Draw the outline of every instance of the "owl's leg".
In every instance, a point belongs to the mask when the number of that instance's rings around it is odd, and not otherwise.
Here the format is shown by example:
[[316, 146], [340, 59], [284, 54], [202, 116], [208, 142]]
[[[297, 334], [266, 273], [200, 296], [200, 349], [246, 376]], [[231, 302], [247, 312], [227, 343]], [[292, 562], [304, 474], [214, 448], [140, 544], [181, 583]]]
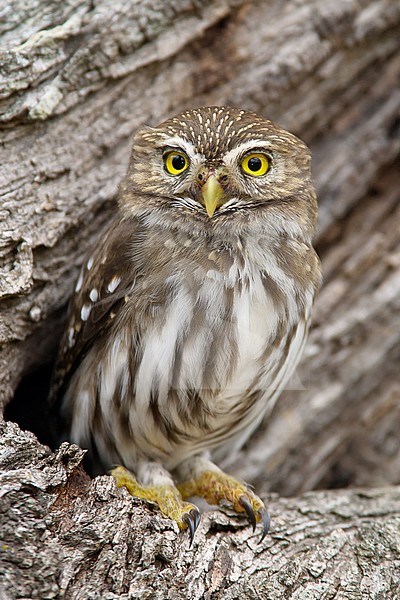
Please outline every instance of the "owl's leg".
[[202, 455], [197, 455], [181, 463], [176, 470], [180, 482], [177, 486], [183, 499], [198, 496], [204, 498], [210, 505], [217, 505], [222, 501], [228, 501], [237, 513], [246, 513], [253, 527], [254, 532], [257, 522], [261, 522], [263, 527], [261, 542], [269, 530], [269, 516], [261, 499], [250, 490], [245, 484], [226, 474], [206, 457]]
[[194, 505], [183, 500], [181, 495], [176, 487], [170, 474], [158, 463], [145, 460], [140, 460], [136, 469], [138, 479], [129, 471], [121, 466], [115, 468], [110, 472], [116, 483], [117, 487], [125, 487], [132, 496], [147, 500], [157, 504], [163, 514], [174, 520], [178, 525], [180, 529], [189, 529], [191, 544], [200, 520], [200, 513], [198, 508]]

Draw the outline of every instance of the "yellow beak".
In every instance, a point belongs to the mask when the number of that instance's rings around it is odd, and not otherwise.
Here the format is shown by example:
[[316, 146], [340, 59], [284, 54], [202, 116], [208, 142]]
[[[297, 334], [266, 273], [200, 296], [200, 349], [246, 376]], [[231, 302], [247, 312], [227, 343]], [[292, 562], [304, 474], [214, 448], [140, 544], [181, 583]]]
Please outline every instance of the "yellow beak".
[[210, 218], [212, 217], [217, 207], [221, 206], [224, 202], [220, 202], [224, 195], [224, 191], [222, 187], [215, 176], [213, 175], [208, 178], [206, 182], [202, 187], [202, 195], [207, 213]]

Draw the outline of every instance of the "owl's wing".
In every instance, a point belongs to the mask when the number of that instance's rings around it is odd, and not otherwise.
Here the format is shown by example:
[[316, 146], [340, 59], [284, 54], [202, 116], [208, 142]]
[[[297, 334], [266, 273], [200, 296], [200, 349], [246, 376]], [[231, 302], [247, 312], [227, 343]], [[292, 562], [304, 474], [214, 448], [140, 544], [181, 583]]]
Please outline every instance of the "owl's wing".
[[50, 404], [54, 405], [61, 397], [71, 377], [93, 344], [94, 340], [106, 333], [118, 312], [119, 307], [125, 302], [125, 297], [131, 289], [135, 278], [133, 261], [127, 254], [130, 247], [129, 241], [135, 235], [135, 222], [119, 219], [99, 241], [94, 251], [83, 265], [69, 307], [66, 324], [54, 372], [50, 395]]

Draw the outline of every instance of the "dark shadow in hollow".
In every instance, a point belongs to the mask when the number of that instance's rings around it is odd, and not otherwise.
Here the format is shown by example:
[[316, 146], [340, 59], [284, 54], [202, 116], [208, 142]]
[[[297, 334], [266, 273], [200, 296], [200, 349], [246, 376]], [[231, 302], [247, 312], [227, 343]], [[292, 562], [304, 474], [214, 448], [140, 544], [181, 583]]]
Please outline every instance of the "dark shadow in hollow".
[[4, 420], [16, 422], [22, 430], [28, 430], [35, 434], [39, 441], [43, 444], [48, 445], [54, 449], [55, 443], [54, 431], [52, 431], [48, 410], [47, 400], [49, 391], [52, 372], [54, 364], [53, 363], [45, 365], [26, 375], [21, 381], [12, 400], [6, 407], [4, 413]]

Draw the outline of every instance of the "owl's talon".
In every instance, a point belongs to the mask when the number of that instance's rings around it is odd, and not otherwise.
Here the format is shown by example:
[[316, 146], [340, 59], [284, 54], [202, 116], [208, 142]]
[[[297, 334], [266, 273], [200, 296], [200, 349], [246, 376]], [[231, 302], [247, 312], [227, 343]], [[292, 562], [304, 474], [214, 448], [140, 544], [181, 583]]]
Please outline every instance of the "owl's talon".
[[201, 517], [200, 511], [196, 509], [196, 510], [191, 511], [194, 513], [195, 523], [195, 529], [196, 531], [200, 523]]
[[187, 525], [189, 530], [190, 542], [190, 547], [192, 546], [194, 538], [195, 532], [199, 526], [200, 520], [200, 513], [197, 509], [193, 509], [189, 512], [184, 514], [182, 518]]
[[240, 506], [242, 506], [245, 511], [252, 526], [254, 532], [256, 528], [256, 516], [253, 508], [249, 500], [245, 496], [241, 496], [238, 501]]
[[269, 530], [270, 524], [270, 516], [267, 510], [260, 510], [259, 513], [263, 526], [263, 530], [260, 539], [258, 543], [262, 543], [262, 542], [266, 536]]
[[256, 525], [257, 521], [261, 521], [263, 527], [261, 537], [259, 543], [263, 541], [267, 534], [269, 530], [270, 524], [270, 517], [269, 512], [262, 508], [260, 509], [256, 513], [248, 498], [241, 496], [238, 501], [240, 506], [245, 510], [253, 529], [254, 533], [256, 529]]

